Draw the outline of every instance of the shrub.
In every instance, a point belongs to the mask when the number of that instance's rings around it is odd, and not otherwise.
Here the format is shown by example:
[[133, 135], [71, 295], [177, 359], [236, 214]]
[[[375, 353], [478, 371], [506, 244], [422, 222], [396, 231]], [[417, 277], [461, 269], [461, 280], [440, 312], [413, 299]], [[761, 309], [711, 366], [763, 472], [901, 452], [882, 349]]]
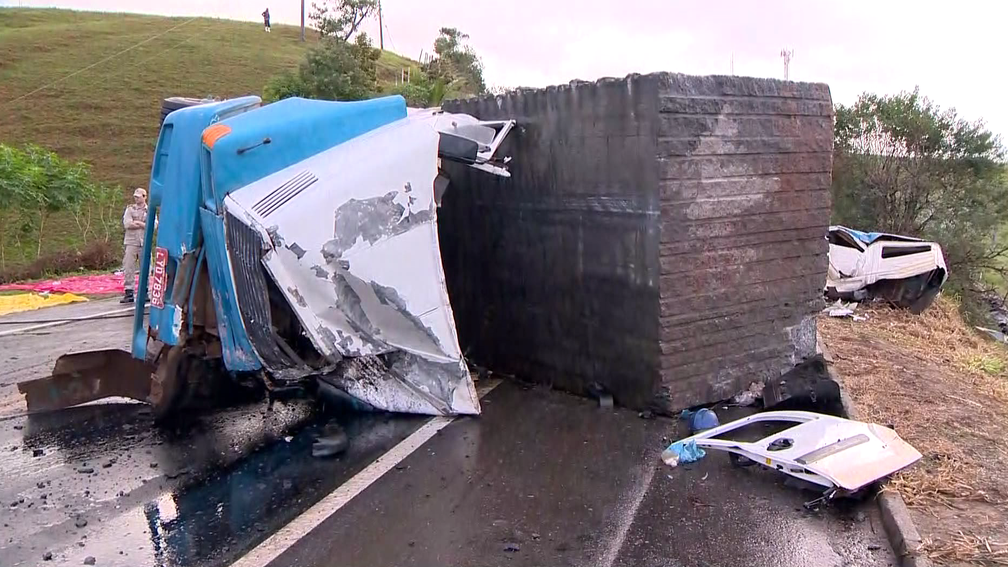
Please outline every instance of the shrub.
[[101, 240], [94, 240], [86, 245], [82, 250], [66, 250], [40, 257], [27, 266], [5, 270], [0, 270], [0, 284], [40, 278], [52, 277], [73, 272], [109, 269], [117, 265], [121, 259], [118, 254], [118, 250], [109, 243]]

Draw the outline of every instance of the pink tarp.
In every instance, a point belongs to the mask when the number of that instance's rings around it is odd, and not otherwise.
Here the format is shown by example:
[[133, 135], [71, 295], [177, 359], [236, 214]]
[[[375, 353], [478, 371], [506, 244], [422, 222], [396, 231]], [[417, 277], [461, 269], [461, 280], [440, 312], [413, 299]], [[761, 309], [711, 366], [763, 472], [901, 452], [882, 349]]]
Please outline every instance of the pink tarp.
[[17, 283], [0, 285], [0, 291], [8, 291], [12, 290], [55, 293], [69, 293], [83, 295], [117, 294], [123, 292], [123, 283], [124, 279], [122, 274], [98, 274], [83, 276], [75, 276], [29, 283]]

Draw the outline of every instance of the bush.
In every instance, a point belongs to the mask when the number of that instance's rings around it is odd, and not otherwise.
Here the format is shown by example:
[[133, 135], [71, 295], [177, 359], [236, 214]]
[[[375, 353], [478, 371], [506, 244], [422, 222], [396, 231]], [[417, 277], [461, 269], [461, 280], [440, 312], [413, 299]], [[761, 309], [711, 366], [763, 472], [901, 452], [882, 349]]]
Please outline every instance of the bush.
[[270, 80], [264, 88], [263, 94], [263, 98], [265, 102], [269, 103], [292, 97], [310, 97], [307, 87], [298, 75], [290, 71], [285, 71]]
[[[82, 162], [70, 162], [43, 148], [29, 144], [21, 148], [0, 144], [0, 271], [10, 279], [15, 272], [27, 274], [51, 273], [62, 265], [75, 270], [77, 265], [105, 267], [110, 262], [101, 260], [100, 249], [106, 249], [122, 233], [121, 220], [124, 201], [122, 188], [97, 185], [92, 179], [89, 166]], [[89, 246], [79, 253], [72, 250], [41, 257], [43, 238], [50, 234], [53, 214], [64, 224], [71, 220], [75, 223], [82, 243], [94, 239], [103, 241], [104, 246]], [[10, 259], [22, 266], [25, 260], [33, 258], [35, 263], [21, 270], [8, 270], [8, 252], [13, 252]], [[30, 246], [31, 252], [25, 253]]]
[[74, 272], [100, 270], [105, 270], [118, 265], [121, 260], [118, 248], [103, 240], [96, 240], [89, 243], [81, 250], [66, 250], [40, 257], [27, 266], [5, 270], [0, 270], [0, 284], [51, 277]]
[[413, 82], [400, 84], [390, 89], [385, 94], [403, 96], [409, 106], [421, 108], [432, 107], [436, 107], [440, 105], [445, 96], [446, 90], [444, 81], [440, 79], [432, 83], [425, 77], [421, 75], [419, 79], [414, 79]]

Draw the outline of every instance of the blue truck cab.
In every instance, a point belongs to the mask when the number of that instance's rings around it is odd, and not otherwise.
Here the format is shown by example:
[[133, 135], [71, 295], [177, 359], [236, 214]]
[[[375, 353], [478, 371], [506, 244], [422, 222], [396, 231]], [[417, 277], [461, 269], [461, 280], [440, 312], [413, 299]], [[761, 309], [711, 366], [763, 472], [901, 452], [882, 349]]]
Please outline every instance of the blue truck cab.
[[[134, 320], [132, 357], [151, 360], [160, 354], [147, 351], [154, 340], [168, 348], [193, 350], [206, 356], [222, 358], [224, 367], [232, 373], [262, 370], [264, 353], [256, 351], [254, 338], [269, 330], [255, 324], [254, 302], [238, 302], [235, 274], [246, 293], [265, 294], [265, 284], [240, 277], [244, 271], [232, 267], [223, 201], [226, 196], [259, 179], [348, 140], [406, 116], [405, 99], [395, 96], [357, 102], [332, 102], [292, 98], [263, 106], [255, 96], [187, 107], [171, 112], [164, 120], [155, 150], [150, 180], [150, 217], [157, 220], [147, 224]], [[149, 316], [145, 322], [144, 303], [150, 301]]]
[[[207, 247], [200, 210], [203, 192], [200, 159], [202, 152], [201, 135], [206, 128], [229, 118], [258, 108], [262, 101], [253, 96], [183, 108], [170, 113], [163, 122], [155, 151], [150, 180], [150, 217], [156, 219], [157, 233], [155, 240], [155, 222], [148, 223], [145, 236], [133, 331], [132, 351], [135, 358], [147, 358], [148, 339], [153, 339], [169, 346], [178, 346], [185, 342], [186, 330], [191, 332], [192, 319], [188, 320], [189, 328], [184, 330], [182, 323], [186, 312], [192, 309], [197, 289], [197, 276], [202, 271]], [[215, 306], [219, 329], [224, 329], [220, 340], [228, 345], [232, 358], [237, 351], [240, 360], [255, 361], [251, 347], [241, 334], [234, 335], [225, 321], [237, 315], [226, 312], [227, 301], [219, 301]], [[222, 299], [232, 294], [225, 278], [211, 286]], [[145, 327], [144, 302], [151, 299], [149, 321]], [[150, 276], [158, 283], [153, 297], [148, 297]], [[155, 270], [150, 269], [154, 260]]]
[[306, 394], [377, 410], [438, 415], [479, 414], [479, 403], [471, 373], [460, 347], [442, 265], [436, 211], [450, 180], [441, 160], [459, 163], [499, 177], [508, 177], [507, 159], [494, 156], [515, 120], [488, 121], [435, 108], [408, 110], [400, 95], [350, 103], [292, 98], [263, 106], [257, 96], [227, 100], [165, 99], [150, 177], [149, 204], [130, 350], [110, 349], [67, 354], [57, 359], [52, 376], [23, 384], [29, 410], [65, 407], [109, 397], [126, 397], [150, 404], [156, 419], [216, 399], [233, 400], [240, 389], [272, 399], [282, 394]]

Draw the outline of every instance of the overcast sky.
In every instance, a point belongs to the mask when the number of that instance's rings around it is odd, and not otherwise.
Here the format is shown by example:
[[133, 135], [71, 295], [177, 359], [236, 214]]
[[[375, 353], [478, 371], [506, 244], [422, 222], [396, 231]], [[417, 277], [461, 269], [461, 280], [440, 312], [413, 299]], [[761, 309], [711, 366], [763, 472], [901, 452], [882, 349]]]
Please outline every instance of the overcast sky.
[[[829, 83], [835, 102], [852, 103], [862, 91], [893, 93], [919, 85], [921, 91], [943, 107], [955, 107], [966, 119], [984, 118], [993, 131], [1008, 139], [1008, 73], [1004, 72], [1008, 3], [1000, 0], [943, 2], [888, 0], [712, 0], [683, 2], [672, 0], [513, 0], [501, 2], [462, 0], [423, 2], [415, 0], [382, 0], [387, 47], [413, 59], [431, 46], [440, 26], [457, 27], [470, 35], [470, 44], [483, 59], [487, 84], [506, 86], [544, 86], [568, 81], [664, 70], [700, 74], [729, 74], [733, 56], [735, 74], [783, 78], [782, 47], [793, 49], [790, 79]], [[211, 16], [255, 21], [267, 5], [275, 23], [299, 23], [299, 0], [173, 0], [163, 3], [134, 0], [0, 0], [0, 5], [55, 6], [82, 9]], [[364, 26], [369, 35], [378, 38], [377, 21]]]

